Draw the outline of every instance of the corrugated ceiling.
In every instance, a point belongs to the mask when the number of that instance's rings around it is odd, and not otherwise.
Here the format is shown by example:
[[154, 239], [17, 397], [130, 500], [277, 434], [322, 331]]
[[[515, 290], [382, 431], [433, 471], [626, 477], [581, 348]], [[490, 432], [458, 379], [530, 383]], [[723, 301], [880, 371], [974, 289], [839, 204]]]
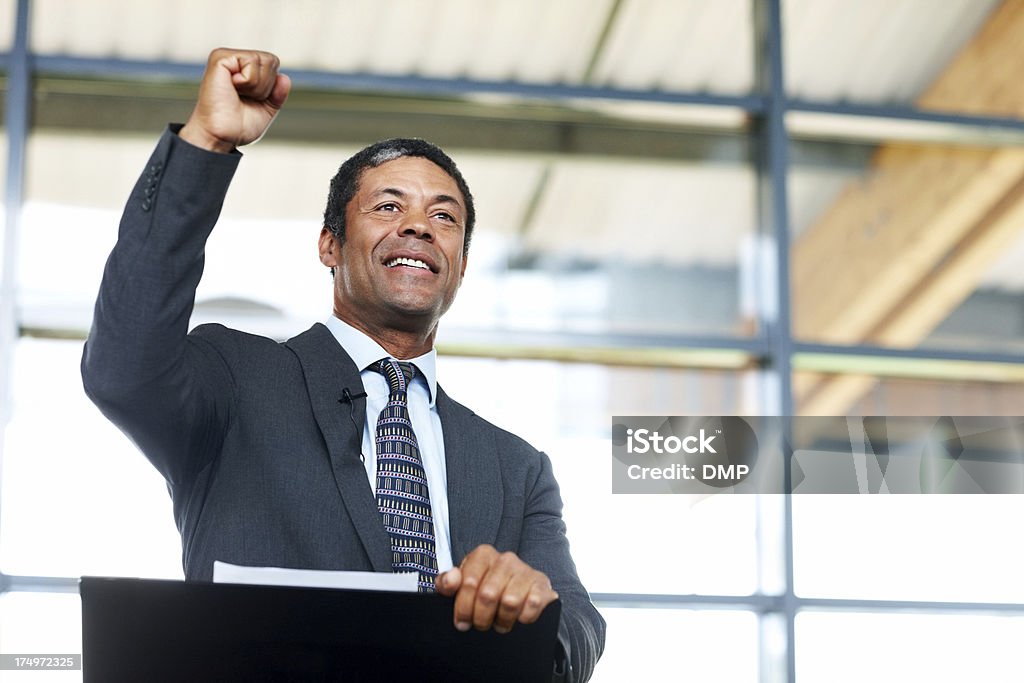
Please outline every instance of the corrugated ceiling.
[[[331, 0], [182, 0], [172, 3], [147, 3], [134, 0], [33, 0], [32, 45], [39, 53], [201, 62], [214, 45], [251, 46], [276, 52], [286, 67], [342, 71], [555, 83], [610, 85], [622, 88], [738, 94], [750, 92], [753, 82], [752, 14], [749, 0], [623, 0], [617, 5], [611, 0], [352, 0], [344, 3]], [[784, 11], [788, 86], [794, 95], [810, 99], [876, 102], [912, 102], [986, 17], [999, 0], [785, 0]], [[0, 11], [13, 2], [1, 0]]]

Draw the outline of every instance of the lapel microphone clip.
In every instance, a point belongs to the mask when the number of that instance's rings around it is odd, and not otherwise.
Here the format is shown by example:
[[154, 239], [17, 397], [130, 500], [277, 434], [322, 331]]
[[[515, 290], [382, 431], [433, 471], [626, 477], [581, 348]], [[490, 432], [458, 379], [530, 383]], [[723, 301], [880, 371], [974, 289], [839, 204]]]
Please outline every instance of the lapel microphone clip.
[[[356, 422], [354, 414], [355, 408], [355, 401], [359, 399], [368, 397], [365, 391], [354, 394], [347, 388], [343, 388], [342, 395], [337, 401], [341, 404], [348, 404], [349, 408], [349, 418], [351, 422], [359, 443], [361, 444], [363, 431], [361, 427]], [[360, 462], [365, 462], [365, 457], [360, 448], [359, 456]]]

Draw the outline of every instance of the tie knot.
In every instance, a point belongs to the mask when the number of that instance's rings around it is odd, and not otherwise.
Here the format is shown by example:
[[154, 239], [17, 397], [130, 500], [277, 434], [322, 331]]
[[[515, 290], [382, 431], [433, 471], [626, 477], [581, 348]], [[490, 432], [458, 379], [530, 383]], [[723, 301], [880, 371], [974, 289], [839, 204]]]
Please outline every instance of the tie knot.
[[411, 363], [398, 361], [391, 358], [385, 358], [372, 365], [373, 369], [383, 374], [388, 383], [390, 392], [394, 393], [398, 391], [406, 391], [408, 383], [411, 382], [415, 374], [415, 366]]

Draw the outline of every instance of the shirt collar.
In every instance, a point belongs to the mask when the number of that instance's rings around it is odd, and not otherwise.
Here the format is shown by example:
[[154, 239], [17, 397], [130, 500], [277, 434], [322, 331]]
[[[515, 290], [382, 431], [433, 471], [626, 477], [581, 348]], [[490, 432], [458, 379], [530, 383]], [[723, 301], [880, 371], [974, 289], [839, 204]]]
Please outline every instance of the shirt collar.
[[[325, 324], [359, 369], [364, 372], [367, 367], [383, 358], [391, 356], [377, 342], [364, 333], [332, 315]], [[414, 364], [421, 376], [425, 379], [428, 389], [430, 406], [434, 407], [436, 395], [436, 350], [432, 348], [427, 353], [415, 358], [403, 360]]]

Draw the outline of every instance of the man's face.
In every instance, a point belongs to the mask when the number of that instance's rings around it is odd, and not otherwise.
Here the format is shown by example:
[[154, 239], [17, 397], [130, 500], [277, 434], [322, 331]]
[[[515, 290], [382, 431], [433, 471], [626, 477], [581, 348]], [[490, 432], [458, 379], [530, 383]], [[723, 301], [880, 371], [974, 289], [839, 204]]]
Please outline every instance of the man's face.
[[359, 180], [357, 193], [346, 207], [345, 243], [339, 247], [329, 233], [321, 235], [320, 251], [323, 264], [339, 268], [335, 283], [335, 311], [343, 320], [370, 333], [388, 330], [415, 332], [432, 332], [439, 318], [451, 305], [464, 274], [466, 263], [463, 251], [466, 212], [465, 201], [454, 180], [433, 162], [421, 157], [401, 157], [364, 171]]

